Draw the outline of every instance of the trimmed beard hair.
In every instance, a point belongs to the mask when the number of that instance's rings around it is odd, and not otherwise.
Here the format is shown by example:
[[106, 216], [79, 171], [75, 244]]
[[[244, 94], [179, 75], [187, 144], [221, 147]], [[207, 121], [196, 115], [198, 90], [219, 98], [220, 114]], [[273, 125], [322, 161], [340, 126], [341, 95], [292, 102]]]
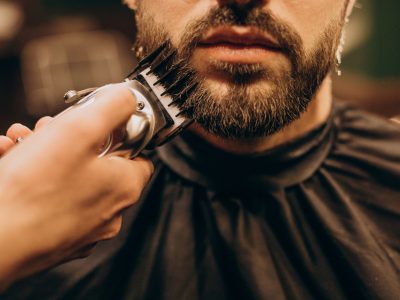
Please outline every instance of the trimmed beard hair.
[[[191, 56], [202, 36], [211, 29], [217, 26], [228, 25], [254, 26], [276, 38], [283, 52], [289, 59], [291, 63], [291, 70], [277, 70], [262, 64], [234, 64], [226, 62], [214, 61], [210, 63], [210, 69], [218, 72], [229, 78], [227, 91], [223, 93], [219, 90], [214, 90], [208, 85], [206, 80], [192, 68], [198, 85], [187, 101], [179, 105], [186, 116], [193, 119], [207, 131], [218, 136], [229, 139], [265, 137], [278, 132], [297, 119], [304, 113], [321, 84], [329, 72], [335, 61], [335, 55], [344, 21], [336, 20], [330, 23], [311, 52], [306, 55], [300, 36], [291, 28], [268, 11], [263, 11], [257, 8], [245, 11], [234, 4], [222, 6], [211, 10], [207, 16], [193, 22], [186, 27], [182, 38], [177, 48], [179, 58], [188, 63], [189, 69]], [[154, 50], [164, 41], [168, 39], [168, 35], [139, 4], [136, 16], [138, 34], [135, 46], [139, 59]]]

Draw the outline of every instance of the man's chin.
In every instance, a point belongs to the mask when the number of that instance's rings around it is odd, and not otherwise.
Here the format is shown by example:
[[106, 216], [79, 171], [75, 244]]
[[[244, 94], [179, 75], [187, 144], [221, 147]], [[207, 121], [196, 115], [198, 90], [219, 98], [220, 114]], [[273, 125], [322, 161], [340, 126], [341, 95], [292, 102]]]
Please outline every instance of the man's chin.
[[208, 65], [198, 68], [195, 66], [192, 67], [203, 81], [206, 82], [206, 85], [214, 89], [214, 85], [219, 89], [240, 88], [270, 89], [276, 82], [282, 82], [282, 80], [275, 80], [279, 77], [284, 77], [284, 74], [280, 74], [275, 70], [269, 70], [266, 66], [259, 64], [234, 64], [223, 62], [215, 62]]
[[246, 94], [248, 95], [250, 102], [253, 94], [260, 94], [261, 90], [263, 95], [267, 95], [271, 94], [274, 86], [274, 83], [264, 79], [259, 78], [249, 79], [245, 82], [238, 83], [236, 80], [231, 77], [227, 76], [223, 77], [219, 76], [212, 76], [205, 78], [203, 82], [204, 86], [209, 92], [212, 98], [217, 99], [226, 99], [227, 103], [235, 101], [236, 96]]

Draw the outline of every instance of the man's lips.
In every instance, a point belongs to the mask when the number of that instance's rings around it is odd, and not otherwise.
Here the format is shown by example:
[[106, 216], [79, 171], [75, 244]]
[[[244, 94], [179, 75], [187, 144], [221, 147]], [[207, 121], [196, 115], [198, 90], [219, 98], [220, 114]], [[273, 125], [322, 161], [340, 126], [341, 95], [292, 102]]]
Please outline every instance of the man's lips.
[[278, 42], [273, 37], [258, 29], [253, 27], [246, 27], [234, 26], [232, 27], [220, 27], [209, 32], [198, 44], [198, 48], [206, 52], [208, 56], [218, 60], [234, 63], [260, 63], [272, 55], [282, 50]]
[[228, 26], [217, 28], [211, 31], [201, 40], [199, 44], [207, 46], [207, 45], [224, 44], [230, 44], [239, 46], [256, 47], [264, 47], [268, 49], [272, 49], [279, 50], [280, 48], [279, 43], [271, 36], [257, 28], [253, 27]]

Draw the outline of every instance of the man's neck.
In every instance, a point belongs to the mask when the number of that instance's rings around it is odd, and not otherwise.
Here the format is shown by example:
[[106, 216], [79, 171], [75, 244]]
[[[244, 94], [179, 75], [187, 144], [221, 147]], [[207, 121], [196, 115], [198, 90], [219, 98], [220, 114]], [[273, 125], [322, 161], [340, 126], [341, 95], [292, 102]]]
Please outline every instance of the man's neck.
[[268, 137], [243, 139], [226, 139], [218, 137], [207, 132], [197, 124], [194, 124], [191, 129], [197, 134], [214, 146], [228, 152], [239, 154], [245, 154], [256, 153], [264, 151], [285, 143], [290, 141], [316, 128], [322, 124], [328, 119], [332, 106], [332, 93], [331, 78], [329, 75], [324, 81], [313, 99], [310, 103], [306, 111], [302, 114], [300, 118], [292, 123], [282, 130]]

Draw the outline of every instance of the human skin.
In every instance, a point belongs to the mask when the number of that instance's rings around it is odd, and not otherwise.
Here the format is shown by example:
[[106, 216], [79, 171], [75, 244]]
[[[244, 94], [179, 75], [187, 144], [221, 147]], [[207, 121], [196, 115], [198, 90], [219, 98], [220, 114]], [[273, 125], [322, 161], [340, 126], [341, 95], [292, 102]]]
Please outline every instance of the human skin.
[[[115, 237], [120, 230], [122, 222], [122, 211], [136, 202], [150, 177], [153, 169], [150, 162], [141, 158], [133, 161], [116, 155], [98, 157], [97, 148], [107, 134], [127, 120], [136, 109], [136, 101], [128, 90], [116, 86], [104, 92], [95, 103], [69, 112], [55, 119], [51, 123], [32, 132], [22, 125], [13, 125], [7, 135], [0, 138], [1, 157], [0, 164], [0, 291], [17, 280], [69, 260], [89, 255], [97, 242]], [[14, 147], [14, 141], [17, 136], [24, 137], [23, 142]], [[43, 119], [41, 124], [48, 123], [50, 119]]]
[[[295, 29], [302, 41], [306, 53], [311, 53], [324, 32], [332, 21], [342, 19], [350, 14], [355, 0], [307, 0], [303, 1], [291, 0], [169, 0], [127, 0], [126, 2], [131, 8], [136, 9], [138, 5], [162, 28], [167, 32], [173, 44], [178, 47], [187, 24], [206, 15], [212, 8], [229, 4], [235, 4], [244, 10], [256, 7], [263, 10], [268, 11], [291, 27]], [[286, 142], [299, 136], [315, 128], [326, 120], [331, 110], [332, 98], [331, 79], [329, 74], [324, 80], [308, 107], [307, 111], [302, 114], [300, 118], [282, 130], [272, 135], [260, 138], [242, 139], [226, 139], [210, 134], [200, 126], [195, 124], [193, 129], [206, 140], [218, 147], [227, 151], [242, 154], [262, 151]], [[223, 93], [229, 89], [232, 83], [228, 78], [212, 72], [209, 67], [213, 60], [235, 64], [248, 63], [260, 63], [276, 70], [290, 68], [290, 61], [283, 53], [270, 51], [266, 49], [247, 49], [239, 46], [234, 50], [216, 45], [213, 47], [197, 47], [191, 58], [191, 65], [204, 77], [209, 89], [216, 93]], [[244, 32], [251, 29], [244, 26], [237, 26], [235, 30]], [[260, 82], [259, 86], [266, 86], [267, 82]]]

